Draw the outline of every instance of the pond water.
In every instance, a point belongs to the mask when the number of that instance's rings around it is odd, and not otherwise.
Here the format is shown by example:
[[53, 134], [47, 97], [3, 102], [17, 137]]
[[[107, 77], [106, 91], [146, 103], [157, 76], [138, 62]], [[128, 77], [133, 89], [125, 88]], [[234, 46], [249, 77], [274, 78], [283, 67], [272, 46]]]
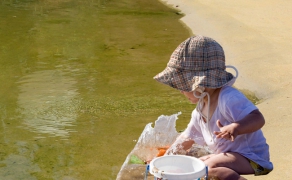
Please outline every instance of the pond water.
[[162, 114], [169, 115], [182, 111], [177, 128], [184, 128], [189, 119], [190, 113], [193, 108], [178, 92], [154, 81], [152, 77], [164, 69], [171, 53], [177, 45], [189, 36], [189, 31], [177, 20], [182, 17], [176, 10], [167, 7], [156, 0], [0, 0], [0, 139], [0, 179], [14, 180], [55, 179], [53, 180], [115, 179], [118, 172], [126, 157], [134, 146], [137, 139], [147, 123], [153, 122]]

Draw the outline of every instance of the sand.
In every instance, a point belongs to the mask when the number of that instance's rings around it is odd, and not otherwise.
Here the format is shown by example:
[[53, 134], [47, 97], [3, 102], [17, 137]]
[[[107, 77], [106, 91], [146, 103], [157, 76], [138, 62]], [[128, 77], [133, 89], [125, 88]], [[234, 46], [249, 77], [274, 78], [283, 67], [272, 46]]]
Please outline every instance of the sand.
[[212, 38], [219, 42], [224, 48], [226, 56], [226, 64], [235, 66], [239, 72], [239, 76], [235, 85], [238, 89], [246, 89], [254, 92], [256, 96], [262, 99], [257, 106], [263, 114], [266, 120], [266, 125], [262, 128], [270, 148], [270, 156], [274, 166], [274, 170], [268, 175], [259, 177], [249, 176], [244, 176], [248, 179], [292, 179], [292, 145], [292, 124], [291, 120], [292, 104], [292, 22], [292, 11], [290, 10], [292, 6], [292, 1], [286, 0], [259, 0], [255, 1], [249, 0], [226, 0], [222, 1], [214, 0], [168, 0], [163, 2], [181, 10], [185, 15], [181, 20], [190, 30], [191, 33], [198, 35], [204, 35]]

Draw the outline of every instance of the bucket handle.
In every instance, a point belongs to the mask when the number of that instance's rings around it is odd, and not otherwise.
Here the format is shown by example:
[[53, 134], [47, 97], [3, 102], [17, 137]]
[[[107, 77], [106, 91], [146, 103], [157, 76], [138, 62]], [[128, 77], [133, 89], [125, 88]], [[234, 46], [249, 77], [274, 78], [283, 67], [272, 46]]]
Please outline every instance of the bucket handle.
[[147, 180], [149, 169], [150, 168], [148, 164], [146, 167], [144, 178], [144, 180]]
[[[206, 173], [205, 178], [203, 179], [208, 179], [208, 166], [205, 167]], [[196, 180], [200, 180], [202, 178], [199, 178]]]
[[[208, 179], [208, 166], [206, 166], [206, 172], [205, 179]], [[198, 180], [202, 179], [200, 178], [196, 179]]]
[[153, 174], [154, 176], [159, 178], [163, 178], [163, 172], [165, 171], [160, 170], [154, 166], [152, 169]]
[[208, 166], [206, 166], [206, 179], [208, 179]]

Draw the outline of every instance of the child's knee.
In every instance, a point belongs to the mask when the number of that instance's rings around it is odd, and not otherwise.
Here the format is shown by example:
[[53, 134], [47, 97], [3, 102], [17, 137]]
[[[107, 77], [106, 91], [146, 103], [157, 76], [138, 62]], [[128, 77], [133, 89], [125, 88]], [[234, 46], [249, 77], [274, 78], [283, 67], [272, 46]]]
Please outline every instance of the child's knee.
[[205, 161], [206, 166], [208, 166], [208, 169], [213, 169], [214, 168], [221, 167], [222, 166], [220, 162], [212, 161]]

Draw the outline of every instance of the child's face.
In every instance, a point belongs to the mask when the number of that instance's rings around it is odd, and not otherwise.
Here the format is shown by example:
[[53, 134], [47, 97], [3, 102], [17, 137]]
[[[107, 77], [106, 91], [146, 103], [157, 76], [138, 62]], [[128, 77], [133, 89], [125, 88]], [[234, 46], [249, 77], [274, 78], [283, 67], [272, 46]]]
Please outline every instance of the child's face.
[[[197, 104], [199, 100], [199, 99], [194, 96], [193, 93], [194, 92], [190, 92], [180, 91], [181, 93], [185, 95], [186, 99], [187, 97], [189, 101], [193, 104]], [[199, 96], [199, 93], [198, 94]]]

